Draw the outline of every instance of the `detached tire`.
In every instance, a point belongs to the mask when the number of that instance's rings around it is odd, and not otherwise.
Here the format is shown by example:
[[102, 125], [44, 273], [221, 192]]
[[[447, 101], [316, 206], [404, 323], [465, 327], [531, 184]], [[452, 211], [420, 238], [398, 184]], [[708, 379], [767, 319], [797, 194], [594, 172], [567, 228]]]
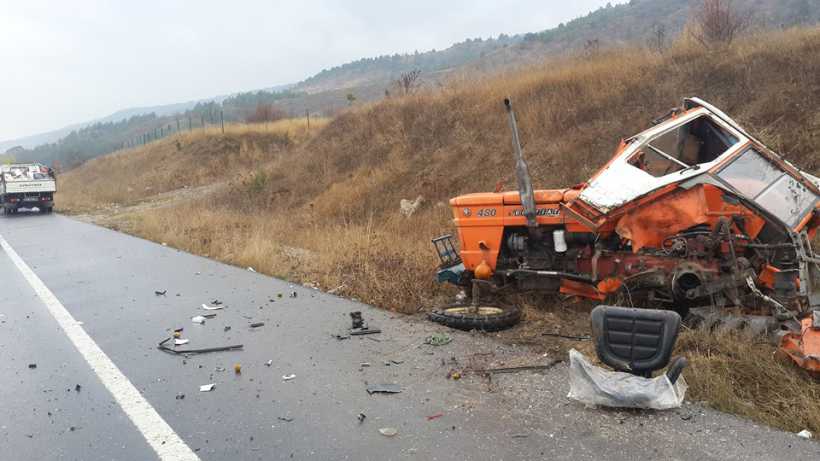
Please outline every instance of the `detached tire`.
[[491, 331], [499, 331], [512, 327], [521, 320], [521, 311], [518, 307], [510, 306], [505, 307], [487, 306], [478, 306], [478, 312], [472, 312], [472, 306], [459, 304], [433, 310], [427, 317], [432, 321], [456, 329], [468, 331], [472, 330]]

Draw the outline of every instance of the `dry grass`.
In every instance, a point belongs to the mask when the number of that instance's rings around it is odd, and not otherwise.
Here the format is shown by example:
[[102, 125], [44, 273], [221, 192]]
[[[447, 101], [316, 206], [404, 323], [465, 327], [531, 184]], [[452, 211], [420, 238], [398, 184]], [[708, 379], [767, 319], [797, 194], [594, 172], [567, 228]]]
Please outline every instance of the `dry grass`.
[[[132, 229], [141, 236], [258, 271], [320, 286], [397, 312], [414, 313], [453, 293], [432, 281], [436, 259], [428, 239], [452, 229], [446, 200], [456, 194], [493, 189], [499, 179], [514, 187], [510, 138], [501, 100], [511, 95], [516, 107], [524, 146], [537, 187], [561, 187], [583, 181], [608, 159], [620, 139], [647, 127], [648, 121], [692, 95], [703, 97], [726, 110], [790, 160], [815, 173], [820, 165], [820, 113], [820, 28], [773, 33], [735, 44], [717, 54], [681, 42], [662, 56], [641, 50], [616, 50], [591, 58], [569, 58], [526, 71], [466, 82], [349, 110], [309, 134], [294, 128], [229, 127], [225, 135], [212, 129], [157, 142], [144, 148], [98, 159], [62, 176], [58, 208], [74, 211], [138, 202], [161, 192], [213, 183], [224, 184], [203, 198], [175, 206], [138, 212], [130, 217]], [[820, 433], [818, 384], [793, 368], [771, 361], [772, 348], [745, 340], [686, 333], [680, 345], [693, 362], [687, 374], [694, 398], [708, 401], [717, 407], [789, 430], [807, 428]], [[548, 299], [527, 310], [527, 322], [501, 337], [554, 348], [538, 332], [558, 324], [579, 330], [586, 322], [584, 314]], [[425, 204], [410, 219], [399, 216], [399, 200], [423, 195]]]

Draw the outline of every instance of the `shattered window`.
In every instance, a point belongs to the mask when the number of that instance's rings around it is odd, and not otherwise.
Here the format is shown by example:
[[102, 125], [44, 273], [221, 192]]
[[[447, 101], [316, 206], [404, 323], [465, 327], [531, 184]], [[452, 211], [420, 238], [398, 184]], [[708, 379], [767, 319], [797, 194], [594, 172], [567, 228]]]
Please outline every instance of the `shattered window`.
[[789, 226], [793, 227], [813, 208], [817, 198], [815, 194], [794, 178], [786, 173], [753, 149], [749, 149], [720, 172], [718, 176], [747, 197], [753, 200], [765, 209], [776, 216]]
[[755, 149], [749, 149], [720, 172], [718, 176], [749, 198], [753, 199], [769, 185], [782, 175], [783, 171], [763, 157]]
[[681, 126], [668, 131], [656, 137], [646, 144], [644, 149], [629, 160], [630, 164], [647, 172], [654, 176], [659, 177], [701, 164], [713, 161], [738, 142], [738, 138], [717, 124], [709, 116], [701, 116]]

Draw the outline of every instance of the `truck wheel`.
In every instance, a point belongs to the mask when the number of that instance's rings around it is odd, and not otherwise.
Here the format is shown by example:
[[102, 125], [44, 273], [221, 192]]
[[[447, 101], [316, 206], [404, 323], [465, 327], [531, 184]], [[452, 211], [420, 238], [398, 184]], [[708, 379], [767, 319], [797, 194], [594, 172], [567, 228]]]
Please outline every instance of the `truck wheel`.
[[456, 329], [468, 331], [472, 330], [491, 331], [497, 331], [509, 328], [518, 323], [521, 317], [521, 310], [515, 306], [498, 307], [494, 306], [479, 306], [476, 313], [470, 304], [459, 304], [437, 309], [429, 313], [428, 318], [432, 321]]

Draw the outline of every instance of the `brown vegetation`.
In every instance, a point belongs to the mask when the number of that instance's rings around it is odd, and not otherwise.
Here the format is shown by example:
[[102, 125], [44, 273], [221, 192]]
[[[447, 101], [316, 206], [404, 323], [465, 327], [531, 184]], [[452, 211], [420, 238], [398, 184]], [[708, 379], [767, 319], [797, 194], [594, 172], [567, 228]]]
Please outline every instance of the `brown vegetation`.
[[[293, 280], [311, 283], [392, 310], [409, 313], [427, 308], [453, 293], [432, 282], [436, 260], [429, 238], [452, 230], [447, 199], [461, 193], [492, 190], [499, 179], [514, 188], [512, 153], [501, 99], [510, 95], [516, 103], [524, 148], [537, 188], [562, 187], [585, 180], [608, 159], [620, 139], [646, 128], [649, 120], [692, 95], [703, 97], [727, 111], [788, 159], [815, 173], [820, 165], [820, 120], [816, 108], [820, 102], [820, 29], [779, 32], [737, 43], [719, 53], [706, 53], [699, 44], [676, 43], [660, 54], [639, 50], [600, 51], [597, 55], [549, 62], [545, 67], [429, 90], [353, 108], [338, 116], [319, 132], [263, 131], [259, 126], [226, 133], [210, 132], [182, 136], [91, 162], [62, 176], [58, 207], [75, 211], [111, 203], [130, 203], [171, 188], [225, 181], [225, 186], [200, 199], [174, 206], [140, 212], [130, 217], [135, 233], [176, 247]], [[790, 430], [804, 428], [820, 431], [818, 384], [792, 367], [771, 362], [772, 347], [739, 338], [686, 333], [680, 347], [693, 361], [687, 376], [695, 399]], [[543, 300], [527, 314], [541, 325], [557, 308], [557, 301]], [[399, 214], [399, 201], [423, 195], [424, 203], [409, 219]], [[528, 342], [537, 341], [537, 334], [530, 334]]]

